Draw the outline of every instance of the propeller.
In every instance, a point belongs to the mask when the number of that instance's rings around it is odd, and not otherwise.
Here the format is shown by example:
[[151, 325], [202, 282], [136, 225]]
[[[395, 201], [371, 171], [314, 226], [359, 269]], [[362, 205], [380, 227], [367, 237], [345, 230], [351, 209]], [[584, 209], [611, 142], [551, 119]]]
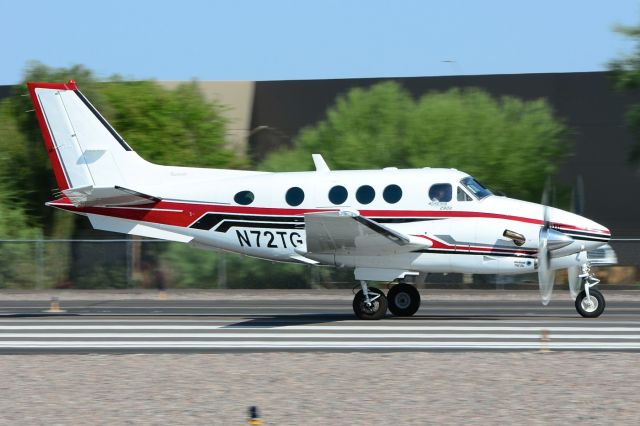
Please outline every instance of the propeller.
[[[584, 195], [584, 182], [581, 174], [576, 177], [576, 184], [572, 192], [572, 211], [579, 215], [583, 215], [585, 206]], [[575, 299], [579, 293], [581, 285], [580, 272], [580, 266], [573, 266], [568, 268], [568, 280], [570, 293], [572, 298]]]
[[574, 300], [576, 298], [579, 292], [581, 284], [579, 275], [580, 273], [580, 266], [572, 266], [568, 268], [568, 276], [569, 288], [571, 296]]
[[543, 224], [539, 234], [538, 261], [538, 275], [539, 287], [542, 304], [546, 306], [550, 302], [553, 290], [553, 286], [555, 281], [555, 271], [550, 269], [550, 263], [551, 255], [549, 245], [549, 234], [554, 231], [550, 229], [548, 206], [549, 202], [549, 196], [550, 178], [547, 178], [542, 196], [541, 204], [543, 205]]
[[540, 230], [539, 239], [538, 262], [538, 277], [540, 293], [542, 304], [546, 306], [551, 299], [555, 277], [555, 271], [550, 268], [551, 253], [549, 247], [549, 234], [553, 231], [549, 229], [549, 223], [546, 217], [547, 208], [545, 205], [545, 219], [543, 227]]

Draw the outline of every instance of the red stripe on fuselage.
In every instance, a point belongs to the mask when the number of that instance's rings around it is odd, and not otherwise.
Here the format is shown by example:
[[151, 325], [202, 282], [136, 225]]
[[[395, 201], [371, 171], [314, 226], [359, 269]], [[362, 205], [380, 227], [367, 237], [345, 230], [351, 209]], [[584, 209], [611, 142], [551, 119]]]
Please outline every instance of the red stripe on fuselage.
[[64, 190], [69, 188], [69, 184], [59, 157], [52, 137], [49, 130], [48, 125], [39, 100], [35, 92], [36, 88], [41, 88], [61, 90], [74, 90], [77, 88], [73, 80], [66, 83], [50, 83], [28, 82], [27, 85], [39, 125], [52, 166], [59, 190]]
[[[336, 209], [302, 209], [234, 206], [173, 201], [162, 201], [152, 204], [134, 206], [130, 209], [126, 207], [76, 207], [71, 204], [68, 199], [62, 199], [48, 204], [67, 210], [80, 213], [89, 213], [140, 221], [150, 222], [182, 227], [187, 227], [206, 213], [218, 214], [223, 213], [251, 215], [280, 216], [301, 216], [307, 213], [327, 211], [336, 211]], [[544, 225], [542, 220], [510, 215], [482, 212], [460, 211], [385, 210], [359, 210], [364, 217], [405, 218], [443, 218], [488, 218], [501, 219], [538, 225]], [[602, 234], [604, 236], [610, 236], [609, 230], [581, 228], [573, 225], [553, 223], [552, 226]], [[162, 211], [164, 210], [178, 210], [176, 211]]]
[[517, 249], [512, 249], [496, 246], [486, 247], [488, 246], [478, 246], [470, 244], [450, 244], [440, 240], [440, 239], [422, 235], [414, 235], [414, 236], [426, 239], [432, 242], [432, 249], [439, 250], [449, 250], [457, 252], [466, 252], [470, 251], [488, 253], [488, 254], [495, 253], [513, 254], [514, 256], [527, 255], [535, 255], [538, 250], [528, 250], [516, 248]]

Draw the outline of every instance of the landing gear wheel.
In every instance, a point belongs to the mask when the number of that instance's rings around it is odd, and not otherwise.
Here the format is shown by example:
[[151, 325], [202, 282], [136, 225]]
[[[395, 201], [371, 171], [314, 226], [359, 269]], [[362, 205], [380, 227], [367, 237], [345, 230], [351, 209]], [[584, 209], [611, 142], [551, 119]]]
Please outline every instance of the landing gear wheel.
[[605, 299], [601, 292], [595, 289], [589, 289], [590, 297], [590, 302], [584, 290], [579, 293], [575, 301], [575, 306], [578, 313], [582, 316], [588, 318], [595, 318], [601, 315], [605, 308]]
[[362, 289], [355, 296], [353, 302], [353, 309], [355, 314], [359, 319], [366, 320], [379, 320], [385, 316], [388, 306], [387, 299], [382, 291], [376, 288], [369, 288], [369, 294], [370, 302], [368, 305]]
[[396, 316], [411, 316], [415, 314], [419, 308], [421, 301], [419, 291], [412, 285], [404, 283], [398, 283], [400, 284], [393, 285], [388, 292], [387, 298], [389, 311]]

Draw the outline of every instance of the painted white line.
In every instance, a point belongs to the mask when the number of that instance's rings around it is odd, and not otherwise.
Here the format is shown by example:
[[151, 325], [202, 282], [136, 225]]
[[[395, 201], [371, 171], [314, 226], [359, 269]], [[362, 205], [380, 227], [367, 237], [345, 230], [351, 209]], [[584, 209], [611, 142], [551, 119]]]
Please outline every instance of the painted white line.
[[[253, 317], [247, 318], [239, 316], [233, 319], [210, 319], [206, 318], [198, 319], [156, 319], [152, 318], [146, 319], [122, 319], [86, 319], [82, 316], [75, 319], [68, 319], [47, 317], [43, 319], [12, 318], [0, 318], [0, 324], [44, 324], [86, 324], [116, 324], [164, 323], [169, 325], [180, 324], [214, 324], [245, 323], [249, 321], [259, 321], [268, 324], [276, 324], [299, 323], [299, 319], [278, 319]], [[578, 318], [555, 320], [555, 319], [522, 320], [500, 319], [500, 323], [505, 325], [524, 324], [533, 324], [545, 328], [545, 322], [556, 323], [562, 322], [576, 325], [579, 329], [581, 324], [596, 323], [602, 326], [606, 325], [629, 326], [640, 326], [640, 321], [624, 320], [614, 320], [610, 321], [598, 319], [594, 321]], [[461, 321], [454, 319], [444, 319], [440, 320], [422, 319], [417, 317], [413, 319], [404, 319], [392, 318], [380, 320], [378, 324], [394, 324], [398, 327], [402, 324], [413, 324], [434, 322], [445, 323], [460, 323]], [[362, 324], [367, 322], [354, 319], [352, 320], [343, 320], [329, 321], [334, 324]], [[489, 321], [469, 319], [461, 322], [468, 325], [494, 323], [494, 321]], [[125, 315], [128, 317], [133, 315]]]
[[[476, 341], [457, 342], [441, 341], [424, 342], [406, 341], [391, 341], [383, 342], [369, 341], [353, 342], [331, 341], [312, 341], [302, 342], [280, 341], [257, 341], [211, 342], [175, 341], [134, 342], [130, 341], [98, 341], [94, 342], [78, 341], [6, 341], [0, 342], [0, 349], [33, 349], [37, 348], [48, 349], [350, 349], [354, 350], [359, 349], [540, 349], [541, 345], [537, 343], [527, 342], [498, 342]], [[547, 348], [555, 350], [574, 349], [640, 350], [640, 342], [635, 343], [621, 342], [612, 343], [608, 342], [550, 342]]]
[[236, 330], [263, 330], [267, 329], [280, 330], [338, 331], [520, 331], [533, 331], [538, 332], [545, 330], [552, 332], [640, 332], [640, 327], [570, 327], [562, 326], [558, 327], [532, 326], [519, 327], [515, 326], [479, 326], [473, 327], [465, 326], [335, 326], [299, 325], [269, 326], [259, 326], [255, 327], [216, 325], [24, 325], [0, 325], [0, 330], [120, 330], [217, 330], [221, 329]]
[[[462, 339], [478, 338], [483, 339], [540, 339], [541, 333], [523, 334], [467, 333], [432, 333], [428, 334], [414, 333], [359, 333], [269, 333], [264, 333], [0, 333], [0, 338], [120, 338], [124, 339], [141, 338], [207, 338], [211, 339], [248, 338], [289, 338], [308, 339], [319, 338], [352, 339], [360, 338], [381, 339], [403, 338], [408, 339], [432, 339], [439, 338]], [[627, 335], [619, 334], [615, 335], [605, 334], [594, 335], [578, 334], [551, 334], [548, 338], [560, 340], [566, 339], [631, 340], [635, 339], [640, 340], [640, 334]]]

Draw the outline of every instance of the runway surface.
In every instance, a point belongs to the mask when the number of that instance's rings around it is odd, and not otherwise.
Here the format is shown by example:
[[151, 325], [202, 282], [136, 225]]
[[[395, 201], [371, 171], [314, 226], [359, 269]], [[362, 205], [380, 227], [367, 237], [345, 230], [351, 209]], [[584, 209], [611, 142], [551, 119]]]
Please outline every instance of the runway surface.
[[619, 298], [607, 302], [607, 311], [598, 319], [579, 318], [570, 300], [553, 301], [547, 308], [534, 300], [424, 300], [416, 316], [409, 318], [388, 317], [379, 321], [359, 321], [354, 318], [348, 297], [334, 298], [274, 300], [270, 299], [228, 300], [76, 300], [60, 302], [64, 313], [46, 312], [50, 307], [47, 301], [0, 301], [0, 353], [190, 352], [241, 351], [368, 351], [538, 350], [640, 351], [640, 300], [627, 300]]

